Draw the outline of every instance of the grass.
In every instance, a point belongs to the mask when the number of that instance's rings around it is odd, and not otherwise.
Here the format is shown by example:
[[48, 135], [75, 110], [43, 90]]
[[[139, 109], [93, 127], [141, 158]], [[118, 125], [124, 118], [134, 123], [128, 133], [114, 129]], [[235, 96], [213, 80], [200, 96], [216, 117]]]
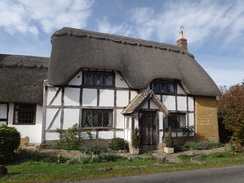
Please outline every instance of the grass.
[[[79, 164], [55, 163], [50, 163], [43, 161], [29, 160], [21, 163], [17, 165], [13, 165], [7, 166], [9, 174], [0, 177], [0, 183], [24, 183], [47, 182], [77, 180], [97, 178], [113, 177], [120, 176], [142, 174], [171, 171], [190, 169], [203, 168], [232, 165], [244, 164], [244, 154], [238, 154], [234, 155], [227, 152], [222, 152], [220, 153], [214, 153], [207, 155], [201, 155], [202, 159], [197, 162], [190, 162], [190, 157], [199, 155], [200, 154], [186, 155], [181, 155], [180, 157], [183, 161], [183, 163], [173, 163], [167, 162], [158, 164], [156, 159], [149, 154], [145, 156], [147, 158], [135, 158], [131, 161], [124, 160], [120, 160], [116, 162], [101, 163]], [[103, 171], [99, 169], [103, 168], [108, 168], [108, 167], [112, 169], [108, 171]]]

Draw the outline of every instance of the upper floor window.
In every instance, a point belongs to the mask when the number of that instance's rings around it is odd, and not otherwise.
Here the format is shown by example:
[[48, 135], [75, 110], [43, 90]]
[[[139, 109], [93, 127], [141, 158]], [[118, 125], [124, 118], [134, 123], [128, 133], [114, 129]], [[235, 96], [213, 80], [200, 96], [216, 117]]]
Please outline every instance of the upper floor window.
[[176, 94], [177, 92], [177, 84], [173, 82], [171, 82], [160, 80], [154, 80], [151, 84], [151, 89], [155, 92], [153, 93], [160, 94], [166, 94], [164, 93], [168, 94], [166, 93]]
[[83, 83], [84, 85], [93, 86], [97, 86], [110, 87], [114, 86], [114, 74], [109, 72], [97, 72], [85, 71], [83, 77]]
[[15, 104], [14, 107], [14, 124], [35, 124], [36, 107], [36, 105], [34, 104]]
[[174, 129], [185, 128], [186, 126], [186, 114], [182, 113], [171, 113], [168, 117], [164, 119], [164, 128], [167, 129], [170, 125], [172, 129]]
[[82, 126], [85, 127], [111, 127], [112, 125], [112, 121], [113, 117], [112, 112], [113, 114], [113, 110], [101, 109], [84, 109], [83, 112], [83, 117]]

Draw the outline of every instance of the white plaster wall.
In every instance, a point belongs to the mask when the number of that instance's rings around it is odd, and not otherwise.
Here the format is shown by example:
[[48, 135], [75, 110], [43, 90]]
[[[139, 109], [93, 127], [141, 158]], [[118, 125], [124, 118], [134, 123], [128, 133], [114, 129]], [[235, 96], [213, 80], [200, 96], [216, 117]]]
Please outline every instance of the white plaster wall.
[[55, 129], [60, 128], [60, 124], [61, 110], [58, 109], [60, 108], [47, 108], [46, 111], [46, 129], [48, 129], [51, 123], [55, 116], [56, 115], [57, 115], [56, 118], [53, 123], [51, 127], [50, 126], [50, 130], [57, 130]]
[[82, 105], [85, 106], [97, 106], [97, 90], [95, 89], [83, 89], [82, 101]]
[[159, 143], [162, 143], [162, 139], [164, 134], [163, 131], [160, 131], [159, 134]]
[[78, 73], [69, 83], [69, 85], [73, 85], [80, 86], [82, 83], [82, 71]]
[[8, 124], [11, 125], [13, 124], [13, 120], [14, 110], [14, 104], [12, 103], [10, 103], [9, 106], [8, 120]]
[[158, 107], [151, 99], [150, 102], [150, 109], [158, 109]]
[[7, 118], [7, 104], [0, 104], [0, 118]]
[[144, 109], [148, 109], [148, 101], [146, 101], [142, 106], [141, 108]]
[[189, 127], [192, 126], [194, 126], [194, 113], [190, 113], [188, 114], [189, 116]]
[[120, 109], [118, 109], [114, 112], [116, 112], [116, 116], [117, 116], [116, 120], [116, 124], [115, 128], [124, 128], [124, 116], [121, 112], [123, 111]]
[[128, 105], [129, 101], [129, 91], [117, 91], [116, 101], [116, 105], [119, 107], [124, 107]]
[[64, 93], [64, 105], [77, 106], [81, 105], [80, 104], [80, 89], [78, 88], [67, 88], [66, 86]]
[[187, 101], [185, 96], [178, 96], [177, 98], [177, 102], [178, 110], [181, 110], [186, 111], [187, 109]]
[[130, 91], [131, 93], [131, 101], [134, 99], [137, 94], [137, 92], [135, 91]]
[[55, 132], [46, 132], [45, 140], [49, 141], [50, 140], [59, 140], [60, 138], [60, 134]]
[[116, 72], [115, 75], [115, 86], [118, 88], [128, 88], [128, 86], [124, 79], [122, 78], [120, 74]]
[[72, 127], [73, 125], [77, 123], [78, 125], [79, 123], [79, 109], [64, 109], [64, 118], [63, 129], [67, 129]]
[[188, 110], [190, 111], [194, 111], [194, 98], [192, 97], [188, 97]]
[[158, 112], [159, 122], [159, 129], [163, 129], [163, 114], [164, 116], [163, 112]]
[[112, 107], [114, 106], [114, 90], [110, 90], [102, 89], [100, 91], [100, 97], [99, 106], [103, 106]]
[[175, 97], [176, 96], [173, 96], [163, 95], [163, 103], [168, 110], [176, 110]]
[[14, 125], [13, 123], [13, 119], [14, 105], [12, 104], [10, 105], [9, 116], [9, 126], [15, 127], [20, 133], [21, 134], [21, 138], [24, 138], [28, 136], [30, 139], [30, 144], [37, 144], [37, 145], [41, 143], [42, 127], [42, 106], [37, 105], [36, 110], [36, 123], [33, 125]]
[[180, 94], [185, 94], [184, 90], [177, 84], [177, 93]]
[[116, 131], [115, 136], [117, 138], [123, 138], [124, 140], [124, 131]]
[[51, 104], [51, 102], [56, 94], [56, 92], [57, 92], [59, 88], [53, 87], [48, 87], [47, 94], [47, 104], [50, 105], [61, 105], [61, 89], [55, 99]]
[[114, 132], [112, 131], [99, 131], [98, 138], [105, 139], [111, 139], [115, 136], [113, 136]]

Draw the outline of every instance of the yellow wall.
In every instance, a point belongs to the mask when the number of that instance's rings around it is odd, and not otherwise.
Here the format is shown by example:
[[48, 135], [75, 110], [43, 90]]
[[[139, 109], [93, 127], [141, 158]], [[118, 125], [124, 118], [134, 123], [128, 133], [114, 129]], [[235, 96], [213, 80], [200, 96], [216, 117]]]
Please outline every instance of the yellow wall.
[[217, 101], [215, 97], [195, 97], [195, 126], [196, 140], [199, 141], [219, 142], [218, 126], [217, 111]]

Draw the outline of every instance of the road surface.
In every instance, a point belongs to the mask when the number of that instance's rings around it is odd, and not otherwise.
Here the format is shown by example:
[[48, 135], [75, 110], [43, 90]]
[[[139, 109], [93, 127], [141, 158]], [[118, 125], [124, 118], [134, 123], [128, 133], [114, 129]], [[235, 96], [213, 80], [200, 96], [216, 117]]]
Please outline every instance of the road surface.
[[211, 168], [192, 170], [169, 172], [150, 174], [131, 176], [119, 177], [115, 178], [97, 179], [79, 181], [67, 182], [65, 183], [244, 183], [244, 165], [236, 165], [238, 166], [233, 166], [221, 167]]

